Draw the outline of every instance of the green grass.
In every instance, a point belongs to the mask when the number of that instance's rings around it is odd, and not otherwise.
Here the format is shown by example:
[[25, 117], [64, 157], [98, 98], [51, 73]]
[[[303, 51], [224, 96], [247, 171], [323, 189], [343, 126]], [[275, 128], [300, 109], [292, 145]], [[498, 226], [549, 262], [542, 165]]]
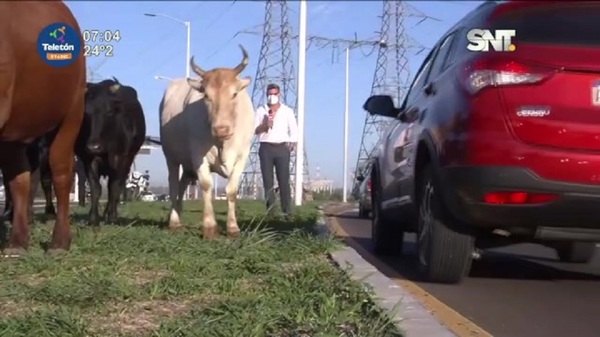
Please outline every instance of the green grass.
[[[238, 201], [238, 220], [243, 235], [237, 239], [222, 238], [212, 241], [202, 240], [199, 225], [202, 219], [200, 202], [187, 202], [181, 221], [189, 226], [183, 231], [174, 233], [157, 227], [167, 218], [167, 203], [130, 203], [119, 207], [123, 224], [103, 227], [97, 234], [82, 223], [86, 209], [75, 209], [73, 217], [73, 244], [69, 254], [59, 257], [47, 257], [38, 246], [39, 242], [49, 240], [51, 225], [39, 224], [32, 230], [32, 246], [28, 255], [19, 259], [0, 261], [0, 336], [20, 337], [133, 336], [178, 337], [193, 336], [251, 337], [256, 336], [291, 337], [310, 336], [333, 337], [344, 336], [383, 337], [400, 335], [374, 305], [365, 287], [350, 280], [343, 271], [333, 266], [326, 258], [326, 252], [339, 245], [334, 239], [317, 237], [310, 230], [317, 217], [315, 204], [297, 208], [295, 217], [291, 223], [275, 218], [264, 220], [264, 205], [258, 202]], [[226, 202], [215, 202], [215, 210], [220, 227], [225, 225]]]

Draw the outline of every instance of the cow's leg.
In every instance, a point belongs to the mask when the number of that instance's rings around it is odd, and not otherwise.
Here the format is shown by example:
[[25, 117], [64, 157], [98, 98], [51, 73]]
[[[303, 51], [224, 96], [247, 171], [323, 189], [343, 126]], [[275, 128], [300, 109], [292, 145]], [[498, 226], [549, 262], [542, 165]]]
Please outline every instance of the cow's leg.
[[[240, 233], [240, 230], [237, 224], [236, 209], [236, 202], [238, 190], [239, 183], [241, 175], [246, 165], [246, 160], [241, 160], [236, 163], [231, 172], [226, 186], [226, 194], [228, 203], [227, 226], [227, 232], [228, 236], [233, 237], [238, 237]], [[243, 158], [247, 158], [247, 155], [242, 157]]]
[[76, 165], [76, 172], [78, 179], [78, 202], [79, 206], [84, 207], [86, 203], [86, 196], [87, 198], [86, 192], [87, 188], [86, 187], [87, 175], [83, 161], [79, 160], [77, 160]]
[[198, 177], [198, 182], [202, 190], [202, 194], [204, 207], [203, 212], [203, 237], [206, 239], [212, 239], [216, 237], [218, 232], [212, 201], [213, 182], [209, 164], [205, 160], [200, 166], [197, 173]]
[[[179, 190], [177, 208], [178, 214], [182, 214], [183, 210], [183, 203], [184, 195], [186, 194], [187, 188], [191, 182], [191, 179], [189, 175], [184, 173], [181, 177], [179, 181], [179, 185], [178, 190]], [[141, 196], [141, 189], [142, 188], [138, 187], [138, 192]]]
[[127, 195], [126, 192], [126, 183], [127, 185], [126, 179], [126, 175], [120, 180], [121, 182], [121, 184], [119, 188], [119, 203], [124, 203], [126, 200]]
[[40, 171], [40, 175], [41, 185], [44, 193], [45, 199], [45, 215], [56, 215], [55, 206], [54, 208], [53, 200], [52, 177], [50, 170], [41, 166]]
[[31, 226], [34, 222], [34, 207], [33, 207], [38, 188], [40, 184], [40, 179], [41, 171], [39, 165], [39, 161], [35, 160], [32, 161], [29, 157], [30, 169], [30, 189], [28, 207], [27, 206], [28, 212], [29, 223]]
[[75, 155], [74, 150], [75, 142], [79, 132], [83, 117], [84, 105], [84, 95], [78, 95], [72, 107], [72, 110], [67, 112], [62, 122], [58, 128], [56, 135], [50, 146], [49, 153], [49, 164], [52, 176], [52, 180], [57, 202], [57, 213], [51, 241], [49, 246], [48, 253], [59, 253], [70, 249], [71, 239], [71, 232], [69, 215], [70, 205], [70, 194], [73, 181], [72, 177]]
[[122, 204], [126, 202], [127, 200], [127, 196], [126, 179], [122, 185], [122, 189], [120, 193], [121, 193], [120, 203]]
[[122, 189], [122, 182], [120, 177], [123, 173], [115, 172], [109, 177], [108, 186], [108, 198], [106, 216], [106, 221], [113, 224], [117, 222], [117, 206], [119, 199], [119, 195]]
[[[57, 215], [53, 203], [52, 178], [51, 170], [49, 164], [49, 145], [50, 135], [46, 135], [40, 139], [37, 145], [31, 153], [30, 162], [37, 159], [39, 167], [39, 172], [37, 176], [32, 176], [32, 184], [36, 184], [32, 190], [35, 196], [38, 186], [41, 184], [45, 199], [45, 215]], [[33, 180], [35, 179], [39, 180], [39, 182]]]
[[0, 152], [4, 160], [1, 164], [3, 170], [4, 178], [8, 183], [12, 201], [12, 228], [10, 237], [7, 245], [4, 251], [4, 256], [18, 256], [24, 253], [28, 249], [29, 241], [29, 229], [28, 210], [30, 187], [30, 169], [29, 162], [26, 155], [26, 145], [14, 142], [8, 143], [0, 143]]
[[87, 170], [88, 172], [88, 178], [87, 180], [90, 187], [91, 196], [89, 216], [88, 219], [88, 224], [94, 227], [98, 227], [100, 223], [99, 210], [99, 202], [100, 196], [102, 192], [102, 188], [100, 183], [99, 168], [99, 163], [98, 159], [93, 159]]
[[169, 195], [171, 203], [171, 208], [169, 213], [168, 226], [169, 229], [174, 230], [178, 229], [182, 227], [180, 220], [180, 213], [178, 205], [180, 204], [179, 197], [179, 165], [172, 163], [167, 160], [168, 173], [169, 191]]

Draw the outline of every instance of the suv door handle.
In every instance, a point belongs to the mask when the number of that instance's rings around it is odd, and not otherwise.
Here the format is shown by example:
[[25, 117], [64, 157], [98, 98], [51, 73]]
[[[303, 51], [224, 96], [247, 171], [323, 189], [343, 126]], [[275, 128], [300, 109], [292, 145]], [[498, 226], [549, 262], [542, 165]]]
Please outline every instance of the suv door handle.
[[429, 96], [431, 95], [435, 95], [436, 91], [433, 85], [433, 83], [428, 83], [423, 89], [424, 93]]

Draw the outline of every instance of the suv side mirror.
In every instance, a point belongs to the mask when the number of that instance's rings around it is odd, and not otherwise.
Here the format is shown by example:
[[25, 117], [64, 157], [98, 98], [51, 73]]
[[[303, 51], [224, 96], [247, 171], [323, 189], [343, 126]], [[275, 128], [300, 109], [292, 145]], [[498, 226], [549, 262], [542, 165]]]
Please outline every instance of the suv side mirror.
[[372, 115], [384, 116], [385, 117], [397, 118], [399, 110], [395, 106], [392, 98], [388, 95], [375, 95], [368, 98], [363, 105], [363, 109], [367, 111]]

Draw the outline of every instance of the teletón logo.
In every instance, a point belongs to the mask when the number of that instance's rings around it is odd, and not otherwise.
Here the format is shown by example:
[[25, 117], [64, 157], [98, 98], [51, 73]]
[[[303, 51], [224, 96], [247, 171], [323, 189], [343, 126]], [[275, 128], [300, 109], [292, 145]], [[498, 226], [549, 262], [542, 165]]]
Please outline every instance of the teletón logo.
[[79, 32], [68, 24], [59, 22], [51, 24], [44, 28], [40, 33], [38, 37], [37, 46], [38, 52], [44, 62], [52, 66], [59, 67], [67, 66], [71, 64], [81, 56], [81, 38]]

